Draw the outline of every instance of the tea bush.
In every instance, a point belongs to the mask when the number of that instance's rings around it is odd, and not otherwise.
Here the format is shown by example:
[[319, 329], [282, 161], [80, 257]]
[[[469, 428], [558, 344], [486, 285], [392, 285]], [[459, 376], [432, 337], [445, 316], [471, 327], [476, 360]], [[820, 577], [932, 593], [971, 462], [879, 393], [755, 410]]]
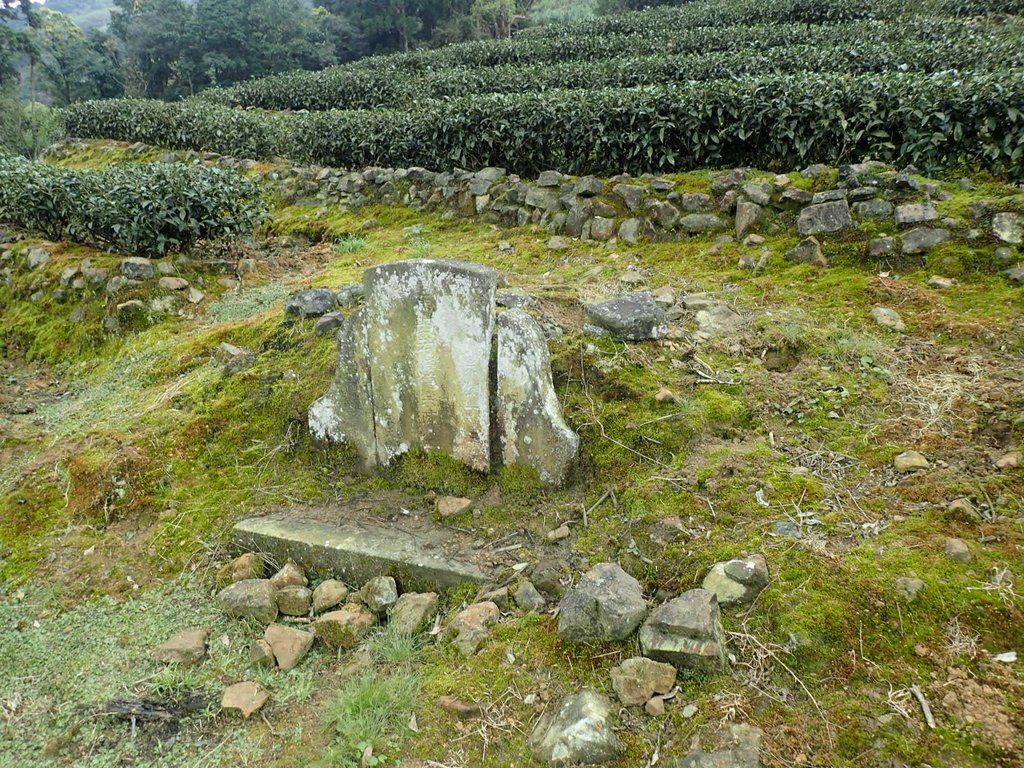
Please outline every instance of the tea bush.
[[187, 249], [200, 240], [248, 235], [262, 221], [265, 211], [258, 185], [236, 173], [217, 169], [169, 164], [150, 164], [115, 166], [97, 171], [76, 171], [11, 157], [0, 157], [0, 222], [40, 232], [52, 239], [67, 237], [77, 241], [148, 256], [159, 256], [171, 251]]

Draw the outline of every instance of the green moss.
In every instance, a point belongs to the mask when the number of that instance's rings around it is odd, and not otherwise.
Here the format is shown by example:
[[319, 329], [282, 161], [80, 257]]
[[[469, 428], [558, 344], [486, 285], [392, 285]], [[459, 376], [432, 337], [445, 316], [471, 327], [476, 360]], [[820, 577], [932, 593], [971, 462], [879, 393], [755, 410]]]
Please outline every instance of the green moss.
[[386, 471], [386, 475], [392, 483], [405, 490], [424, 492], [435, 492], [440, 494], [464, 497], [478, 496], [486, 490], [486, 477], [470, 469], [454, 458], [441, 453], [413, 450], [395, 460]]

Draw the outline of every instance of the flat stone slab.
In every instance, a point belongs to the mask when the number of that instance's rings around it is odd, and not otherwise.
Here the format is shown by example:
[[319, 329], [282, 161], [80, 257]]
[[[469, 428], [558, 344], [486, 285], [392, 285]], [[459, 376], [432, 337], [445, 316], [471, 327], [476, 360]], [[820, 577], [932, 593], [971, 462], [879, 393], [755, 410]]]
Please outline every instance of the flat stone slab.
[[392, 575], [400, 582], [404, 590], [428, 588], [442, 593], [466, 582], [482, 584], [488, 581], [488, 575], [476, 565], [450, 557], [445, 548], [451, 541], [451, 532], [442, 528], [413, 531], [355, 521], [332, 523], [296, 518], [290, 515], [280, 514], [242, 520], [233, 528], [232, 543], [239, 550], [265, 552], [280, 562], [291, 560], [313, 573], [327, 573], [350, 584], [362, 584], [377, 576]]

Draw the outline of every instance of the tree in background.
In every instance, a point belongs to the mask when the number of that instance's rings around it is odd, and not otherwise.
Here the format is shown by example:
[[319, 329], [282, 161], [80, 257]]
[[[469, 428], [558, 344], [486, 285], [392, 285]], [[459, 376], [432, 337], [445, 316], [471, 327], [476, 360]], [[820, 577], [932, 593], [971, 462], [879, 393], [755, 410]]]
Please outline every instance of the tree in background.
[[515, 24], [526, 20], [533, 0], [474, 0], [471, 11], [481, 30], [487, 35], [495, 39], [510, 38]]
[[190, 48], [194, 14], [192, 6], [181, 0], [115, 0], [116, 8], [111, 14], [110, 30], [118, 42], [121, 51], [120, 76], [126, 95], [134, 97], [172, 98], [193, 93], [194, 73], [188, 65], [188, 52]]
[[36, 12], [37, 18], [27, 32], [38, 64], [45, 88], [53, 103], [59, 106], [82, 100], [120, 95], [114, 62], [105, 46], [107, 36], [95, 30], [87, 36], [76, 26], [69, 16], [45, 9]]
[[336, 62], [333, 48], [321, 33], [311, 9], [300, 0], [198, 0], [195, 7], [193, 46], [194, 65], [205, 85], [228, 85], [242, 80], [294, 69], [320, 69]]

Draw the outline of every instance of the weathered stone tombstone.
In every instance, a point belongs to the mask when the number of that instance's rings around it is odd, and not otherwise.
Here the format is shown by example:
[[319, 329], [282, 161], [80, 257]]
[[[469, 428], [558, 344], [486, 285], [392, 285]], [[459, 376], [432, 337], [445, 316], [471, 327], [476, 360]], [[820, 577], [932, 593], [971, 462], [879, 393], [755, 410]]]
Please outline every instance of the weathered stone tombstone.
[[[338, 333], [338, 366], [332, 389], [309, 408], [310, 431], [317, 440], [352, 443], [367, 468], [388, 465], [393, 459], [413, 449], [446, 452], [477, 471], [486, 472], [501, 464], [532, 466], [546, 485], [562, 482], [578, 450], [579, 439], [564, 422], [551, 379], [550, 359], [544, 336], [534, 319], [519, 309], [497, 316], [495, 294], [498, 273], [485, 266], [450, 260], [416, 259], [381, 265], [364, 273], [365, 306], [352, 314]], [[497, 357], [491, 356], [497, 326]], [[491, 456], [492, 445], [500, 446], [500, 456]]]

